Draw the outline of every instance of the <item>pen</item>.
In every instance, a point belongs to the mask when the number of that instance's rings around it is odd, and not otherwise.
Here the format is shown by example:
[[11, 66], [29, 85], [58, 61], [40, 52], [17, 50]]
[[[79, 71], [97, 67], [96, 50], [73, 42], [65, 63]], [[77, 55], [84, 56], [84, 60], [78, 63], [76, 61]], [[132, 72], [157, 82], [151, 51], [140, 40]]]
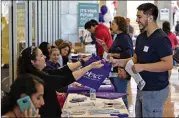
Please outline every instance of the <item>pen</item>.
[[128, 117], [128, 114], [124, 113], [120, 113], [118, 114], [109, 114], [112, 116], [124, 117]]

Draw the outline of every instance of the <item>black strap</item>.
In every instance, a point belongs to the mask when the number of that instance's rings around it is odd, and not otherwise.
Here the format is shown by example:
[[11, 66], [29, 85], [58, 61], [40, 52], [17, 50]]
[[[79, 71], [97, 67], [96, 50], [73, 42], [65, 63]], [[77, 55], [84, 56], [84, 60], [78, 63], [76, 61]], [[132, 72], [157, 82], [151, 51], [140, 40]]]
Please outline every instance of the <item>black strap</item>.
[[179, 63], [179, 50], [173, 55], [173, 59], [178, 63]]

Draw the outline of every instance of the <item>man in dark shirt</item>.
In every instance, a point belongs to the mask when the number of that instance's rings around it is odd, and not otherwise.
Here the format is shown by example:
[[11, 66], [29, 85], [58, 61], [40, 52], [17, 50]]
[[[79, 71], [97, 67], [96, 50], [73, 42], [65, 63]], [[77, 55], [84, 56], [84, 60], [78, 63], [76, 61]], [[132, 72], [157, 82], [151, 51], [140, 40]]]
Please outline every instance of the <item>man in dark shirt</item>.
[[168, 76], [168, 70], [172, 69], [173, 62], [171, 46], [170, 40], [169, 40], [167, 35], [158, 27], [156, 22], [158, 15], [158, 9], [154, 4], [150, 3], [145, 3], [140, 5], [137, 9], [138, 9], [137, 13], [137, 17], [136, 21], [138, 22], [139, 26], [139, 27], [142, 32], [137, 38], [136, 44], [135, 53], [133, 57], [128, 59], [115, 59], [111, 58], [110, 62], [112, 62], [114, 66], [120, 66], [125, 67], [126, 64], [131, 58], [135, 64], [134, 65], [132, 69], [133, 69], [134, 73], [139, 73], [145, 82], [146, 83], [143, 89], [141, 90], [137, 89], [136, 105], [135, 107], [136, 117], [161, 117], [163, 116], [164, 104], [168, 96], [169, 89], [168, 87], [169, 83]]

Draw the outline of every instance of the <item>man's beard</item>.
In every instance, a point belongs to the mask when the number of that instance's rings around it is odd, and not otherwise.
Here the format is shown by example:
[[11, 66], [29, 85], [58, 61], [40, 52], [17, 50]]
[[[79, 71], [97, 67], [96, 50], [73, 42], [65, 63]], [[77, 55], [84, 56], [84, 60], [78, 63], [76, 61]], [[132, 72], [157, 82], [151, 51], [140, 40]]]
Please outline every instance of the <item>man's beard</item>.
[[146, 20], [144, 24], [140, 23], [142, 25], [142, 29], [139, 28], [141, 33], [145, 31], [145, 30], [148, 25], [148, 21]]

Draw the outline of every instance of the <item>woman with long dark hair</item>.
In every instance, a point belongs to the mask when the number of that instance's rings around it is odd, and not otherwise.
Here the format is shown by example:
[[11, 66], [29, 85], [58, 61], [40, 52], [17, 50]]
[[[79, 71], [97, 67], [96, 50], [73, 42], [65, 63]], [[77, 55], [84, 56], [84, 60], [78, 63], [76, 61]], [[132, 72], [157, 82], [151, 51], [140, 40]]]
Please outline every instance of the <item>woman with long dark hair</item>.
[[68, 64], [62, 68], [60, 69], [47, 70], [44, 72], [42, 71], [46, 65], [43, 53], [42, 52], [39, 48], [35, 47], [28, 47], [22, 51], [20, 57], [18, 58], [17, 69], [17, 76], [18, 76], [25, 73], [30, 73], [39, 77], [44, 80], [45, 84], [44, 96], [45, 104], [40, 110], [40, 113], [41, 117], [49, 117], [54, 118], [58, 117], [59, 118], [61, 116], [61, 112], [60, 105], [59, 105], [56, 93], [57, 90], [70, 84], [77, 80], [85, 74], [85, 73], [94, 68], [101, 68], [103, 65], [100, 61], [91, 63], [91, 64], [79, 70], [75, 71], [73, 70], [75, 70], [83, 64], [83, 63], [88, 60], [82, 60], [78, 62], [72, 64]]
[[51, 49], [51, 47], [50, 43], [46, 42], [42, 42], [39, 47], [39, 50], [40, 48], [44, 56], [45, 54], [46, 57], [46, 61], [49, 60], [49, 53]]
[[[3, 98], [1, 102], [1, 108], [2, 106], [1, 113], [2, 117], [17, 117], [15, 118], [22, 117], [40, 117], [40, 115], [38, 113], [39, 109], [45, 104], [44, 101], [43, 97], [44, 93], [44, 81], [39, 78], [33, 75], [27, 74], [23, 74], [25, 75], [19, 75], [11, 86], [10, 92], [5, 96]], [[34, 106], [36, 110], [36, 112], [35, 116], [32, 116], [32, 114], [33, 113], [29, 112], [33, 110], [31, 108], [24, 111], [26, 112], [22, 113], [22, 112], [17, 104], [17, 100], [25, 96], [29, 96], [31, 99], [32, 103]]]

